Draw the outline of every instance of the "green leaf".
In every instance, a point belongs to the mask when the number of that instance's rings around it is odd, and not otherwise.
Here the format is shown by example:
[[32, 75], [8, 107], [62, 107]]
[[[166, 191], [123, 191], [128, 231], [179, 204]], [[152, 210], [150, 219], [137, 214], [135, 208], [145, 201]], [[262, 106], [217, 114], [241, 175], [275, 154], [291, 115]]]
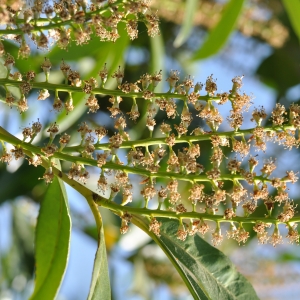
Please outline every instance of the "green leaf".
[[[156, 35], [155, 37], [151, 38], [150, 37], [151, 55], [151, 73], [153, 74], [162, 70], [162, 76], [164, 79], [165, 75], [165, 63], [164, 65], [165, 57], [164, 42], [162, 36], [163, 35]], [[161, 82], [155, 89], [156, 92], [162, 92], [163, 86]]]
[[99, 299], [104, 300], [111, 300], [111, 291], [109, 275], [108, 270], [108, 266], [106, 250], [105, 243], [104, 235], [103, 226], [101, 226], [100, 237], [98, 247], [95, 258], [93, 271], [91, 284], [89, 293], [88, 300], [95, 300]]
[[179, 222], [174, 220], [157, 219], [162, 223], [161, 230], [161, 237], [157, 237], [153, 233], [148, 231], [148, 226], [140, 218], [136, 218], [137, 222], [136, 225], [148, 233], [167, 255], [183, 279], [189, 290], [195, 299], [218, 299], [227, 300], [240, 299], [255, 300], [259, 299], [250, 283], [237, 271], [235, 267], [223, 253], [209, 244], [197, 235], [193, 237], [189, 235], [185, 241], [177, 240], [177, 233]]
[[226, 6], [223, 12], [220, 20], [216, 26], [211, 30], [207, 38], [204, 42], [202, 46], [193, 56], [192, 60], [202, 59], [206, 58], [215, 54], [224, 46], [234, 28], [239, 16], [241, 11], [242, 11], [244, 0], [230, 0]]
[[182, 25], [178, 34], [173, 44], [176, 48], [180, 47], [188, 38], [191, 32], [193, 25], [194, 16], [196, 11], [197, 11], [197, 7], [199, 2], [198, 0], [187, 0], [186, 4], [185, 13]]
[[291, 22], [293, 28], [295, 32], [299, 39], [300, 39], [300, 17], [299, 19], [300, 13], [300, 1], [298, 0], [283, 0], [283, 3], [285, 7], [287, 13]]
[[49, 186], [46, 192], [45, 197], [42, 201], [37, 222], [35, 242], [36, 275], [34, 291], [30, 299], [33, 300], [53, 300], [57, 294], [64, 275], [68, 260], [70, 239], [71, 223], [65, 187], [62, 181], [55, 177], [53, 181]]
[[0, 78], [6, 78], [7, 74], [7, 70], [2, 61], [0, 61]]
[[[299, 65], [294, 61], [299, 61], [300, 57], [299, 49], [299, 45], [297, 41], [294, 42], [290, 40], [283, 48], [277, 49], [268, 57], [262, 61], [256, 72], [259, 77], [261, 81], [273, 88], [277, 89], [278, 95], [278, 99], [284, 96], [289, 88], [299, 84], [300, 80], [300, 72]], [[283, 72], [278, 70], [289, 70], [289, 72]]]

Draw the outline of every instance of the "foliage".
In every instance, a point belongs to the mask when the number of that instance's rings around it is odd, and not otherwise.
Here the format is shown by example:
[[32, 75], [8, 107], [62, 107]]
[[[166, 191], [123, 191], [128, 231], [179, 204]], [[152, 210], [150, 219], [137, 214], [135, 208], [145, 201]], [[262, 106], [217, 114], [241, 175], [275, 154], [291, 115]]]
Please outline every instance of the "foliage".
[[[31, 7], [20, 1], [1, 3], [0, 79], [3, 123], [0, 129], [2, 173], [0, 180], [3, 187], [0, 197], [1, 203], [23, 194], [40, 203], [35, 232], [35, 281], [31, 299], [55, 299], [68, 263], [71, 225], [70, 211], [65, 183], [84, 196], [95, 219], [95, 228], [85, 230], [98, 241], [88, 299], [112, 299], [111, 287], [106, 249], [110, 249], [116, 240], [109, 243], [105, 220], [112, 212], [120, 224], [120, 234], [128, 233], [130, 222], [147, 233], [164, 252], [177, 271], [194, 299], [258, 299], [255, 291], [248, 281], [221, 251], [215, 248], [223, 242], [225, 227], [227, 237], [243, 245], [255, 234], [260, 244], [271, 243], [274, 247], [283, 242], [281, 225], [288, 227], [287, 238], [290, 243], [299, 243], [297, 204], [289, 197], [288, 188], [298, 180], [296, 169], [275, 176], [276, 160], [271, 157], [261, 163], [252, 150], [266, 152], [272, 150], [271, 141], [281, 146], [284, 152], [299, 147], [300, 108], [296, 102], [287, 109], [277, 102], [269, 116], [263, 106], [253, 109], [250, 118], [248, 112], [253, 104], [253, 97], [242, 91], [243, 76], [235, 76], [227, 92], [219, 92], [213, 75], [208, 76], [204, 84], [195, 81], [189, 74], [181, 81], [178, 70], [172, 70], [167, 74], [164, 64], [165, 57], [174, 55], [184, 49], [194, 61], [216, 55], [228, 42], [236, 27], [243, 33], [250, 32], [239, 20], [245, 20], [246, 1], [229, 1], [224, 5], [216, 2], [214, 8], [209, 1], [176, 1], [165, 10], [158, 7], [169, 1], [154, 2], [151, 7], [150, 1], [59, 1], [52, 4], [35, 0]], [[261, 64], [257, 71], [268, 84], [276, 87], [280, 96], [285, 95], [288, 88], [298, 83], [299, 71], [293, 67], [294, 59], [285, 54], [285, 34], [279, 42], [272, 34], [272, 26], [254, 19], [253, 23], [270, 29], [268, 38], [254, 29], [251, 35], [279, 48]], [[195, 23], [199, 18], [198, 13], [205, 13], [205, 4], [217, 17], [215, 23], [199, 24], [209, 30], [203, 44], [196, 48], [192, 44]], [[298, 4], [282, 1], [296, 34], [299, 38]], [[277, 56], [286, 58], [276, 63], [286, 65], [289, 58], [292, 77], [269, 74], [273, 63]], [[174, 30], [164, 31], [172, 25], [158, 18], [171, 19], [168, 9], [177, 7], [182, 24], [175, 39]], [[4, 162], [8, 167], [25, 158], [29, 164], [24, 163], [16, 173], [6, 173]], [[15, 133], [13, 117], [23, 125], [21, 137]], [[178, 49], [172, 54], [165, 46], [169, 41]], [[226, 128], [222, 105], [229, 111]], [[204, 240], [210, 230], [212, 246]], [[285, 27], [276, 19], [278, 27], [285, 33]], [[151, 55], [151, 66], [148, 65], [147, 55]], [[255, 124], [249, 129], [247, 119]], [[32, 122], [29, 126], [23, 126], [28, 119]], [[293, 43], [291, 39], [289, 47], [299, 47]], [[228, 157], [233, 151], [236, 157]], [[27, 271], [31, 276], [30, 264]]]

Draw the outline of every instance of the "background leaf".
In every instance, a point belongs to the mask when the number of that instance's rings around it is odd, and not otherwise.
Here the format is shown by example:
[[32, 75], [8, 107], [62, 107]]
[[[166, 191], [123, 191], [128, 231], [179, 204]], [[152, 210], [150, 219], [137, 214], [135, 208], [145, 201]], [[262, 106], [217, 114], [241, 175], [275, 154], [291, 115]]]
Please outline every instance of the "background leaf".
[[175, 40], [173, 45], [177, 48], [181, 46], [188, 38], [192, 29], [193, 25], [194, 16], [197, 9], [197, 5], [199, 4], [199, 0], [187, 0], [186, 5], [185, 13], [183, 22], [179, 32]]
[[34, 291], [30, 299], [35, 300], [41, 299], [46, 300], [52, 300], [55, 298], [64, 275], [68, 260], [70, 239], [71, 223], [67, 201], [67, 197], [64, 185], [62, 181], [55, 177], [53, 181], [49, 186], [47, 190], [44, 198], [41, 203], [37, 224], [35, 241], [36, 275], [35, 286]]
[[[165, 56], [166, 56], [164, 48], [166, 48], [165, 47], [162, 35], [158, 35], [150, 39], [151, 53], [151, 69], [150, 67], [151, 74], [153, 74], [162, 70], [162, 75], [164, 79], [165, 73]], [[157, 93], [158, 92], [162, 91], [162, 85], [158, 85], [156, 88]]]
[[0, 78], [5, 78], [7, 75], [7, 70], [3, 63], [2, 62], [1, 60], [0, 62]]
[[136, 225], [148, 233], [162, 249], [166, 254], [182, 277], [188, 288], [195, 299], [220, 299], [225, 300], [240, 299], [255, 300], [259, 299], [251, 285], [244, 276], [239, 273], [229, 259], [220, 251], [209, 244], [197, 235], [193, 237], [189, 235], [185, 241], [177, 240], [177, 233], [179, 222], [174, 220], [157, 219], [162, 223], [161, 230], [161, 236], [160, 238], [149, 232], [145, 222], [138, 218]]
[[212, 29], [207, 38], [199, 50], [193, 55], [193, 60], [206, 58], [215, 54], [224, 46], [234, 28], [239, 16], [241, 11], [242, 11], [244, 0], [230, 0], [226, 6], [220, 20], [216, 26]]
[[282, 0], [283, 3], [288, 15], [294, 30], [300, 40], [300, 1], [298, 0], [292, 0], [294, 1], [288, 0]]
[[103, 226], [101, 227], [100, 238], [99, 243], [95, 258], [93, 271], [92, 278], [89, 295], [88, 296], [88, 300], [96, 299], [111, 300], [111, 291], [109, 275], [108, 270], [108, 266], [106, 250], [105, 241], [104, 237]]

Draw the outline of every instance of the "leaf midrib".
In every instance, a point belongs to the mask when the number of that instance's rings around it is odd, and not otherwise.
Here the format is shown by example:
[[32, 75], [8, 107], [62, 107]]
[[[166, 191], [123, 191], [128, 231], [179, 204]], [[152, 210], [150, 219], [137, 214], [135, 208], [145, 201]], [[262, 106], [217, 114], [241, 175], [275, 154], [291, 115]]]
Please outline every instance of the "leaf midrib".
[[[221, 282], [215, 277], [211, 275], [212, 273], [208, 271], [208, 270], [204, 265], [200, 264], [201, 268], [213, 278], [220, 286], [222, 286], [225, 291], [228, 291], [228, 294], [232, 296], [232, 299], [236, 299], [238, 300], [232, 292], [226, 288], [222, 282]], [[165, 238], [172, 243], [177, 246], [189, 256], [193, 261], [196, 261], [182, 246], [169, 238], [165, 235], [164, 236]], [[185, 267], [185, 265], [181, 263], [185, 268], [187, 270], [189, 269]], [[207, 294], [207, 292], [205, 289], [205, 294]], [[197, 279], [196, 281], [198, 281]]]

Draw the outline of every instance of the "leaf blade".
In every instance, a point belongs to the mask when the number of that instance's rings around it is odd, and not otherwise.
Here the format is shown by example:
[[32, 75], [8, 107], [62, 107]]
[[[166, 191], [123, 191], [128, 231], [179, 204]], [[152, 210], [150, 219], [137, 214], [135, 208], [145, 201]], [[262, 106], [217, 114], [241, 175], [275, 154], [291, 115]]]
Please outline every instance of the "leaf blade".
[[233, 30], [241, 11], [243, 7], [244, 0], [230, 0], [226, 6], [220, 20], [216, 26], [212, 29], [207, 38], [204, 42], [201, 48], [193, 55], [192, 60], [203, 59], [213, 55], [217, 53], [221, 49], [228, 39], [230, 35]]
[[109, 275], [108, 270], [108, 265], [106, 251], [104, 235], [103, 226], [101, 226], [100, 237], [98, 246], [95, 258], [89, 295], [88, 296], [88, 300], [94, 300], [98, 299], [109, 300], [111, 299], [111, 291]]
[[183, 279], [192, 295], [196, 299], [225, 299], [229, 300], [236, 299], [242, 300], [244, 299], [255, 300], [259, 299], [250, 283], [238, 272], [230, 261], [223, 253], [206, 242], [198, 236], [193, 237], [189, 236], [184, 242], [177, 239], [177, 232], [179, 221], [158, 219], [162, 223], [161, 230], [161, 237], [159, 238], [149, 231], [147, 226], [141, 218], [137, 218], [136, 225], [149, 234], [167, 255]]
[[7, 74], [7, 72], [8, 72], [6, 68], [2, 62], [1, 60], [0, 63], [0, 78], [6, 78]]
[[283, 0], [283, 3], [286, 11], [288, 15], [293, 28], [300, 41], [300, 23], [299, 19], [300, 13], [300, 3], [299, 1]]
[[[150, 69], [152, 74], [153, 74], [160, 71], [161, 70], [162, 77], [164, 78], [165, 76], [165, 62], [164, 64], [165, 58], [164, 41], [162, 35], [156, 35], [155, 37], [151, 38], [150, 37], [151, 57], [151, 67]], [[155, 88], [156, 92], [162, 92], [163, 86], [164, 85], [160, 84]]]
[[35, 287], [32, 295], [30, 299], [33, 300], [43, 299], [47, 300], [54, 299], [57, 293], [63, 278], [67, 264], [69, 252], [70, 239], [71, 223], [65, 187], [62, 181], [55, 177], [49, 186], [41, 205], [37, 223], [35, 244], [36, 250], [36, 272]]
[[185, 13], [182, 25], [178, 34], [173, 44], [176, 48], [180, 47], [188, 38], [191, 32], [193, 25], [194, 16], [197, 9], [197, 6], [199, 2], [198, 0], [187, 0], [186, 4]]

